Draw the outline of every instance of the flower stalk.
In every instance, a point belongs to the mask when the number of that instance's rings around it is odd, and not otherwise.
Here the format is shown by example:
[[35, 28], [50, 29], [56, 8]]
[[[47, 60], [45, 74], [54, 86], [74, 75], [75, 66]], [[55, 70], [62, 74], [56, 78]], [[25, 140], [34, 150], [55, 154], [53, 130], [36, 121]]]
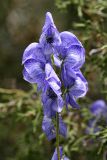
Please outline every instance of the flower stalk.
[[57, 150], [58, 160], [60, 160], [60, 156], [59, 143], [59, 114], [60, 113], [56, 112], [56, 146]]

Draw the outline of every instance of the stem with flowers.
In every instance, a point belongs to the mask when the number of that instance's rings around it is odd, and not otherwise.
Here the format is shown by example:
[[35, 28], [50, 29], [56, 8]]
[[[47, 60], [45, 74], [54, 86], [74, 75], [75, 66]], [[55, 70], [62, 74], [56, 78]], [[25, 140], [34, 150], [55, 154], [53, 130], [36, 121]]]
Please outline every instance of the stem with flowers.
[[[59, 144], [59, 134], [66, 137], [67, 132], [67, 128], [61, 116], [61, 112], [65, 104], [68, 108], [68, 105], [78, 109], [80, 107], [76, 101], [79, 97], [84, 97], [88, 89], [88, 85], [86, 80], [82, 74], [80, 69], [84, 63], [85, 59], [85, 52], [83, 47], [81, 43], [76, 36], [72, 33], [66, 31], [59, 33], [54, 23], [51, 13], [47, 11], [45, 23], [42, 29], [42, 33], [39, 40], [39, 43], [32, 43], [25, 49], [22, 61], [24, 68], [23, 73], [24, 79], [30, 83], [36, 83], [38, 86], [38, 88], [41, 92], [41, 98], [43, 106], [44, 118], [43, 116], [42, 128], [46, 135], [49, 141], [56, 137], [56, 148], [51, 160], [59, 160], [63, 159], [65, 160], [69, 160], [63, 153], [63, 148]], [[53, 122], [53, 118], [57, 119], [56, 120], [56, 131], [55, 126]], [[64, 89], [66, 91], [63, 93]]]

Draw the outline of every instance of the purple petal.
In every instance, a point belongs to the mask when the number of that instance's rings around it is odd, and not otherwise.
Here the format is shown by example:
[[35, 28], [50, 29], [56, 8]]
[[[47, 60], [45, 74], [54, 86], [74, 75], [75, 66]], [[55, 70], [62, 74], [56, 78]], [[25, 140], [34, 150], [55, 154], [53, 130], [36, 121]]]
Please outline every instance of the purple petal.
[[[57, 149], [55, 149], [55, 151], [51, 160], [58, 160]], [[63, 148], [61, 147], [59, 147], [60, 152], [60, 156], [62, 159], [63, 152]]]
[[65, 63], [69, 63], [73, 69], [80, 69], [78, 68], [82, 67], [83, 63], [84, 65], [85, 59], [85, 51], [83, 47], [79, 45], [72, 45], [68, 48], [64, 62]]
[[90, 109], [91, 113], [97, 116], [106, 112], [107, 115], [107, 108], [106, 103], [102, 100], [98, 100], [94, 102], [90, 107]]
[[22, 60], [22, 64], [23, 64], [29, 59], [34, 59], [38, 62], [42, 62], [45, 63], [46, 61], [44, 56], [43, 53], [42, 49], [38, 43], [32, 43], [25, 49]]
[[59, 132], [62, 136], [66, 137], [67, 133], [67, 127], [65, 123], [63, 121], [61, 115], [59, 118]]
[[53, 109], [53, 106], [55, 102], [51, 99], [47, 99], [46, 103], [43, 105], [44, 115], [47, 115], [49, 117], [55, 117], [56, 113]]
[[61, 96], [58, 96], [56, 100], [56, 102], [55, 100], [52, 106], [53, 110], [59, 113], [62, 111], [64, 104], [64, 102]]
[[52, 119], [51, 119], [46, 116], [44, 116], [42, 124], [42, 128], [46, 135], [49, 141], [50, 140], [51, 140], [55, 138], [56, 136], [56, 132], [54, 126], [52, 122]]
[[79, 109], [81, 107], [77, 104], [76, 100], [71, 94], [67, 93], [66, 95], [66, 99], [65, 99], [67, 107], [68, 109], [68, 104], [69, 104], [75, 109]]
[[76, 76], [80, 77], [80, 78], [83, 82], [87, 83], [87, 88], [88, 86], [88, 85], [87, 81], [80, 70], [76, 71]]
[[57, 112], [61, 112], [63, 108], [64, 104], [63, 100], [61, 96], [57, 96], [54, 91], [50, 88], [47, 88], [47, 91], [42, 93], [42, 100], [44, 112], [44, 114], [48, 116], [49, 117], [54, 117], [56, 113]]
[[54, 26], [55, 29], [56, 27], [53, 20], [52, 16], [50, 12], [47, 12], [46, 15], [45, 23], [43, 27], [43, 30], [41, 31], [45, 31], [50, 25]]
[[76, 77], [78, 78], [76, 79], [74, 84], [69, 90], [69, 94], [77, 98], [85, 96], [87, 92], [87, 84], [83, 81], [82, 81], [80, 77]]
[[51, 118], [54, 117], [55, 117], [56, 113], [57, 112], [53, 110], [53, 105], [55, 102], [55, 100], [54, 100], [47, 95], [45, 94], [47, 93], [43, 93], [42, 96], [42, 101], [43, 105], [44, 115], [45, 115]]
[[40, 63], [35, 61], [34, 59], [31, 59], [27, 60], [24, 64], [24, 66], [30, 77], [35, 80], [36, 84], [37, 83], [41, 81], [42, 83], [45, 79], [45, 73], [43, 69], [44, 66]]
[[23, 71], [23, 76], [24, 80], [28, 81], [30, 83], [36, 83], [35, 80], [34, 78], [33, 80], [32, 76], [31, 78], [28, 72], [27, 72], [25, 68]]
[[61, 67], [62, 61], [63, 60], [60, 60], [58, 56], [54, 55], [53, 58], [54, 58], [54, 62], [57, 67]]
[[82, 47], [82, 44], [81, 43], [73, 33], [66, 31], [62, 32], [61, 31], [60, 35], [62, 43], [62, 46], [69, 47], [74, 44], [77, 45], [81, 45]]
[[[59, 147], [60, 155], [61, 160], [70, 160], [64, 155], [63, 154], [63, 148], [61, 147]], [[57, 149], [55, 149], [53, 156], [51, 160], [58, 160]]]
[[60, 80], [56, 74], [52, 67], [48, 62], [45, 66], [46, 79], [49, 85], [57, 95], [61, 95], [61, 84]]
[[[41, 37], [40, 35], [40, 40], [39, 41], [42, 46], [46, 46], [48, 43], [52, 48], [52, 46], [59, 45], [61, 42], [60, 35], [59, 37], [59, 32], [58, 32], [53, 20], [51, 13], [47, 12], [46, 14], [46, 18], [45, 23], [43, 27]], [[52, 54], [51, 52], [50, 54]]]
[[74, 83], [76, 78], [76, 74], [74, 70], [72, 69], [70, 64], [65, 64], [62, 66], [61, 77], [61, 78], [63, 82], [65, 87], [69, 87], [73, 85], [74, 85]]

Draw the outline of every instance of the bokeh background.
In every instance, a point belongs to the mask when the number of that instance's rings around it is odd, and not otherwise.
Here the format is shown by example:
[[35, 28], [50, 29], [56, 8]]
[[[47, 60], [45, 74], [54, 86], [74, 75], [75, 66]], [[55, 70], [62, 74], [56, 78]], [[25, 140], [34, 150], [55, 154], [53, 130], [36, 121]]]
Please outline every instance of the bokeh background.
[[47, 140], [41, 129], [42, 119], [42, 108], [39, 97], [36, 92], [36, 85], [31, 85], [23, 80], [22, 72], [23, 68], [21, 62], [24, 49], [31, 43], [36, 41], [37, 42], [41, 33], [42, 27], [44, 23], [46, 11], [50, 11], [52, 13], [56, 26], [60, 32], [65, 30], [73, 32], [83, 44], [86, 50], [86, 61], [82, 69], [83, 72], [89, 84], [89, 90], [86, 97], [80, 100], [79, 101], [81, 108], [79, 111], [72, 111], [68, 114], [64, 111], [63, 116], [68, 126], [68, 136], [65, 140], [61, 137], [61, 142], [64, 146], [64, 150], [71, 160], [106, 160], [107, 142], [107, 132], [106, 125], [101, 133], [95, 134], [87, 135], [85, 131], [87, 123], [91, 116], [89, 111], [89, 107], [91, 103], [98, 99], [102, 99], [107, 101], [107, 0], [33, 0], [0, 0], [0, 160], [50, 160], [55, 146], [55, 141], [49, 142]]

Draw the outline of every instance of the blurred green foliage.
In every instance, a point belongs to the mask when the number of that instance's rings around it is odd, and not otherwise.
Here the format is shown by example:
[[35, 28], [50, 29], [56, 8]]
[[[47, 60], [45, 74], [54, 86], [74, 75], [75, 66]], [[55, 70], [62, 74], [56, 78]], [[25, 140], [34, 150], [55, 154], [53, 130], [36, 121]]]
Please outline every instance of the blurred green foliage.
[[[54, 150], [55, 141], [48, 142], [41, 128], [42, 120], [42, 106], [40, 102], [40, 98], [37, 94], [35, 85], [31, 87], [28, 83], [22, 80], [22, 69], [21, 65], [22, 53], [26, 46], [33, 41], [38, 41], [46, 11], [52, 12], [55, 22], [58, 27], [59, 31], [68, 30], [74, 33], [80, 40], [83, 44], [86, 50], [86, 62], [82, 70], [89, 84], [89, 91], [86, 97], [79, 100], [80, 107], [82, 108], [78, 111], [70, 109], [70, 113], [63, 112], [63, 118], [68, 126], [68, 134], [67, 139], [60, 138], [61, 143], [64, 147], [65, 152], [71, 160], [107, 160], [107, 126], [95, 134], [91, 134], [87, 135], [85, 131], [87, 127], [87, 122], [92, 116], [89, 111], [89, 106], [95, 99], [104, 99], [107, 103], [107, 30], [107, 4], [106, 0], [57, 0], [53, 1], [47, 0], [46, 1], [42, 0], [27, 0], [1, 0], [0, 3], [0, 65], [0, 81], [1, 85], [0, 92], [0, 160], [50, 160]], [[25, 91], [18, 89], [15, 88], [21, 88]], [[5, 88], [12, 88], [10, 89], [3, 89]]]
[[42, 159], [46, 160], [51, 156], [50, 154], [52, 149], [49, 142], [45, 140], [47, 139], [46, 138], [42, 132], [41, 126], [42, 120], [42, 108], [41, 106], [39, 96], [38, 98], [37, 93], [32, 90], [28, 93], [25, 92], [21, 90], [12, 89], [14, 90], [2, 89], [0, 89], [0, 98], [2, 99], [2, 103], [0, 103], [0, 131], [1, 129], [0, 136], [0, 160], [29, 160], [29, 159], [33, 160], [38, 159]]

